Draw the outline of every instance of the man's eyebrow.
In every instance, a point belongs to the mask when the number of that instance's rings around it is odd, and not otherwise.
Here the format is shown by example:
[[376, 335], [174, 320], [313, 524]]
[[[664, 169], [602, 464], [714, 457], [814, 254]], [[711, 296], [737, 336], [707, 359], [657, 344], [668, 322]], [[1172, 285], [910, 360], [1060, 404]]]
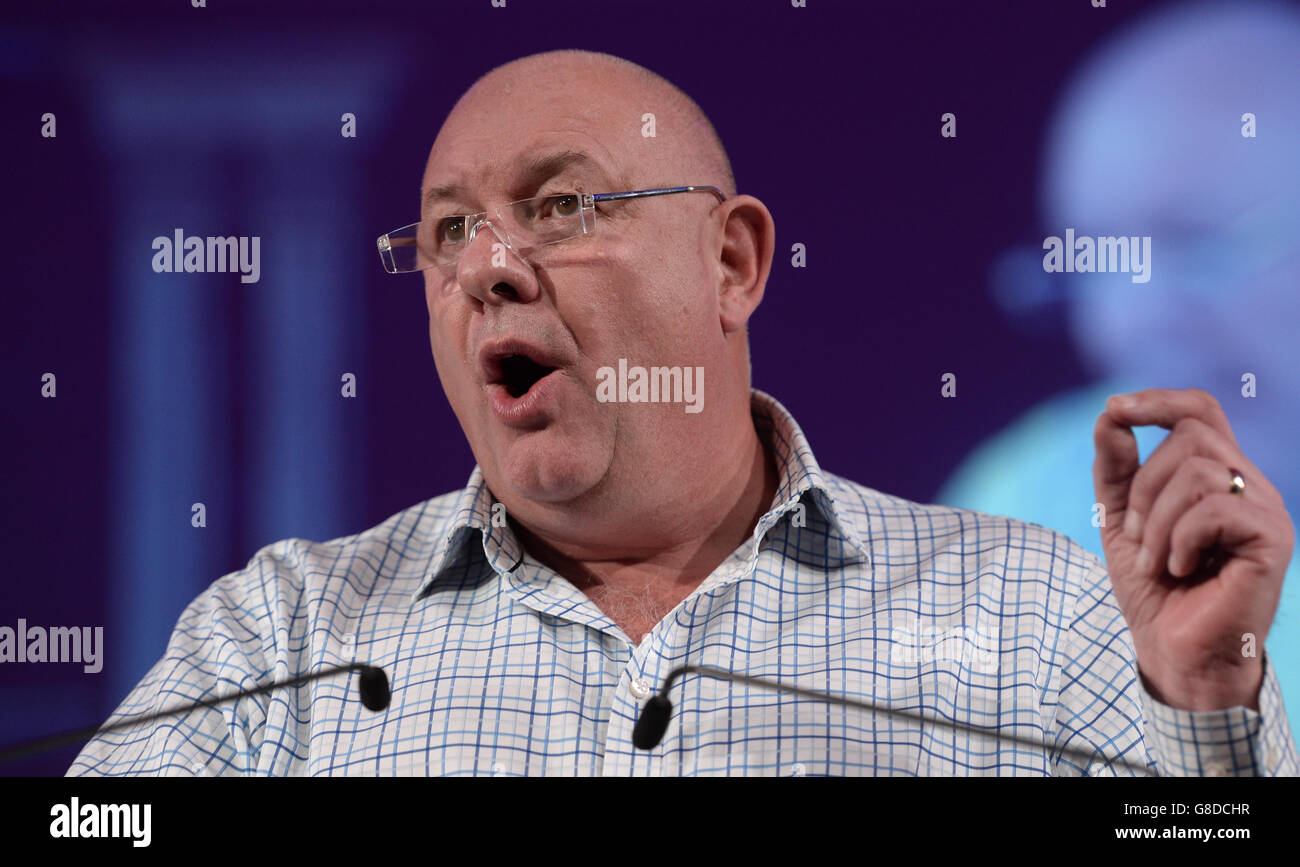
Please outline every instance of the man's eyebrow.
[[430, 205], [439, 200], [459, 198], [462, 192], [462, 187], [458, 184], [453, 183], [431, 187], [425, 193], [422, 199], [422, 210], [427, 211]]
[[[580, 150], [567, 149], [534, 157], [526, 162], [514, 187], [518, 189], [534, 190], [546, 180], [559, 174], [572, 167], [593, 167], [605, 174], [596, 160], [588, 154]], [[425, 211], [435, 202], [440, 200], [462, 198], [466, 191], [460, 184], [452, 183], [430, 187], [425, 193], [422, 200], [422, 206]]]
[[520, 186], [532, 188], [574, 166], [599, 168], [596, 160], [583, 151], [567, 149], [561, 151], [536, 157], [530, 160], [524, 165], [520, 179]]

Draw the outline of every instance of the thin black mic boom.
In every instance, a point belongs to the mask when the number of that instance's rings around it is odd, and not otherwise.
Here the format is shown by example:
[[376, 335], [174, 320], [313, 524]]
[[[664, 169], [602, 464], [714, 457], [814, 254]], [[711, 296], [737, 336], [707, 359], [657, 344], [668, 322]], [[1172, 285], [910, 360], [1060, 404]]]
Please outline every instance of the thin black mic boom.
[[1069, 747], [1059, 747], [1030, 738], [998, 732], [873, 704], [762, 679], [708, 666], [684, 665], [674, 669], [668, 674], [659, 693], [647, 701], [634, 727], [633, 740], [635, 747], [644, 750], [652, 749], [660, 743], [670, 721], [672, 705], [667, 696], [674, 681], [681, 675], [691, 673], [798, 695], [820, 701], [866, 710], [900, 719], [942, 727], [956, 731], [972, 732], [1039, 751], [1080, 759], [1086, 768], [1097, 758], [1145, 775], [1152, 775], [1147, 767], [1119, 758], [1107, 758], [1098, 751], [1090, 751]]
[[382, 668], [362, 663], [351, 663], [313, 673], [300, 675], [289, 680], [274, 682], [252, 689], [193, 703], [183, 705], [142, 717], [135, 717], [104, 726], [94, 726], [30, 741], [0, 751], [0, 764], [95, 736], [214, 706], [247, 697], [264, 694], [280, 688], [295, 686], [342, 673], [360, 671], [358, 690], [363, 704], [369, 709], [376, 712], [386, 708], [392, 698], [387, 677]]

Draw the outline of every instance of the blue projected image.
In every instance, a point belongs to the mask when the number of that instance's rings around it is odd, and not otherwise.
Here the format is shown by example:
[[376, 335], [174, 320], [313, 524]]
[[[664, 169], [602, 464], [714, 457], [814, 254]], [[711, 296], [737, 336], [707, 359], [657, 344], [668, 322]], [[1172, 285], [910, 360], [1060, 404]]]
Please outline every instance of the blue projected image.
[[[1075, 345], [1097, 380], [1047, 400], [977, 447], [935, 495], [936, 502], [1019, 518], [1061, 531], [1102, 556], [1101, 540], [1092, 511], [1092, 427], [1110, 395], [1152, 387], [1205, 389], [1221, 403], [1242, 448], [1291, 504], [1300, 499], [1300, 472], [1292, 444], [1300, 423], [1300, 397], [1287, 384], [1300, 364], [1296, 330], [1300, 308], [1295, 276], [1300, 265], [1300, 129], [1294, 107], [1300, 100], [1300, 10], [1275, 4], [1185, 5], [1158, 13], [1099, 48], [1066, 88], [1048, 139], [1040, 187], [1046, 235], [1148, 235], [1152, 238], [1149, 282], [1138, 282], [1128, 273], [1045, 273], [1041, 250], [1025, 248], [1007, 251], [996, 263], [990, 280], [994, 295], [1009, 315], [1027, 318], [1054, 301], [1064, 305]], [[1276, 618], [1265, 645], [1277, 668], [1293, 729], [1300, 719], [1300, 558], [1292, 557]], [[1143, 462], [1168, 434], [1161, 428], [1135, 430]], [[1243, 143], [1256, 123], [1268, 130]]]

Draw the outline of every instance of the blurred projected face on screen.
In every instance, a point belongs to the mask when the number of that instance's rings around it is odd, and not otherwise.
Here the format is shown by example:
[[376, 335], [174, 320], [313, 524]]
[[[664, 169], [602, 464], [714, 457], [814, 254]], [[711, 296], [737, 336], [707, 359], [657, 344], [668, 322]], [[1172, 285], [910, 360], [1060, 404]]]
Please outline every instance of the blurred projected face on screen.
[[[717, 197], [690, 192], [595, 205], [589, 231], [548, 244], [539, 225], [570, 225], [582, 199], [564, 194], [589, 194], [711, 183], [685, 135], [644, 135], [644, 113], [669, 110], [662, 93], [624, 71], [580, 60], [525, 60], [495, 71], [469, 90], [448, 116], [431, 150], [422, 186], [421, 225], [433, 224], [438, 241], [459, 249], [457, 261], [424, 270], [432, 352], [441, 382], [490, 488], [512, 513], [531, 504], [562, 504], [619, 490], [632, 497], [647, 487], [646, 469], [707, 439], [716, 421], [707, 398], [718, 379], [737, 376], [719, 318]], [[622, 369], [676, 367], [715, 378], [688, 383], [699, 392], [693, 407], [668, 399], [632, 402], [599, 387]]]
[[1300, 80], [1294, 73], [1300, 45], [1300, 9], [1274, 3], [1170, 6], [1102, 48], [1077, 75], [1062, 102], [1049, 139], [1044, 179], [1045, 211], [1056, 233], [1070, 226], [1081, 234], [1149, 236], [1148, 280], [1138, 283], [1125, 273], [1069, 274], [1073, 334], [1094, 368], [1102, 374], [1155, 377], [1162, 382], [1235, 382], [1247, 368], [1264, 379], [1286, 380], [1300, 360], [1294, 333], [1300, 310], [1295, 274], [1300, 261], [1300, 174], [1296, 170], [1296, 143], [1300, 138]]

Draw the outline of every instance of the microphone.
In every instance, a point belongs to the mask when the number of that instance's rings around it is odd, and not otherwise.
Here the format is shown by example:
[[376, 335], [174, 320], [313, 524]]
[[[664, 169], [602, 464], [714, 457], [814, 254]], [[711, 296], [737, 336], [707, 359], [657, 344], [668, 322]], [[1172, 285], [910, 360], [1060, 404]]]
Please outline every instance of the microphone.
[[383, 710], [389, 705], [391, 695], [388, 678], [382, 668], [361, 663], [351, 663], [273, 683], [240, 692], [179, 706], [143, 717], [135, 717], [104, 726], [93, 726], [57, 735], [45, 737], [0, 750], [0, 764], [33, 754], [100, 735], [151, 722], [174, 715], [179, 715], [248, 697], [264, 694], [280, 688], [296, 686], [342, 673], [359, 672], [358, 692], [364, 707], [375, 712]]
[[[637, 749], [650, 750], [660, 743], [668, 726], [673, 707], [667, 695], [675, 680], [685, 674], [694, 674], [797, 695], [834, 704], [883, 714], [897, 719], [923, 723], [957, 731], [973, 732], [1038, 751], [1045, 751], [1076, 759], [1085, 767], [1099, 758], [1099, 752], [1070, 747], [1058, 747], [1031, 738], [1007, 734], [870, 703], [824, 693], [707, 666], [683, 665], [670, 671], [659, 692], [647, 701], [634, 726], [632, 738]], [[1107, 762], [1148, 776], [1152, 773], [1147, 767], [1116, 757]]]

